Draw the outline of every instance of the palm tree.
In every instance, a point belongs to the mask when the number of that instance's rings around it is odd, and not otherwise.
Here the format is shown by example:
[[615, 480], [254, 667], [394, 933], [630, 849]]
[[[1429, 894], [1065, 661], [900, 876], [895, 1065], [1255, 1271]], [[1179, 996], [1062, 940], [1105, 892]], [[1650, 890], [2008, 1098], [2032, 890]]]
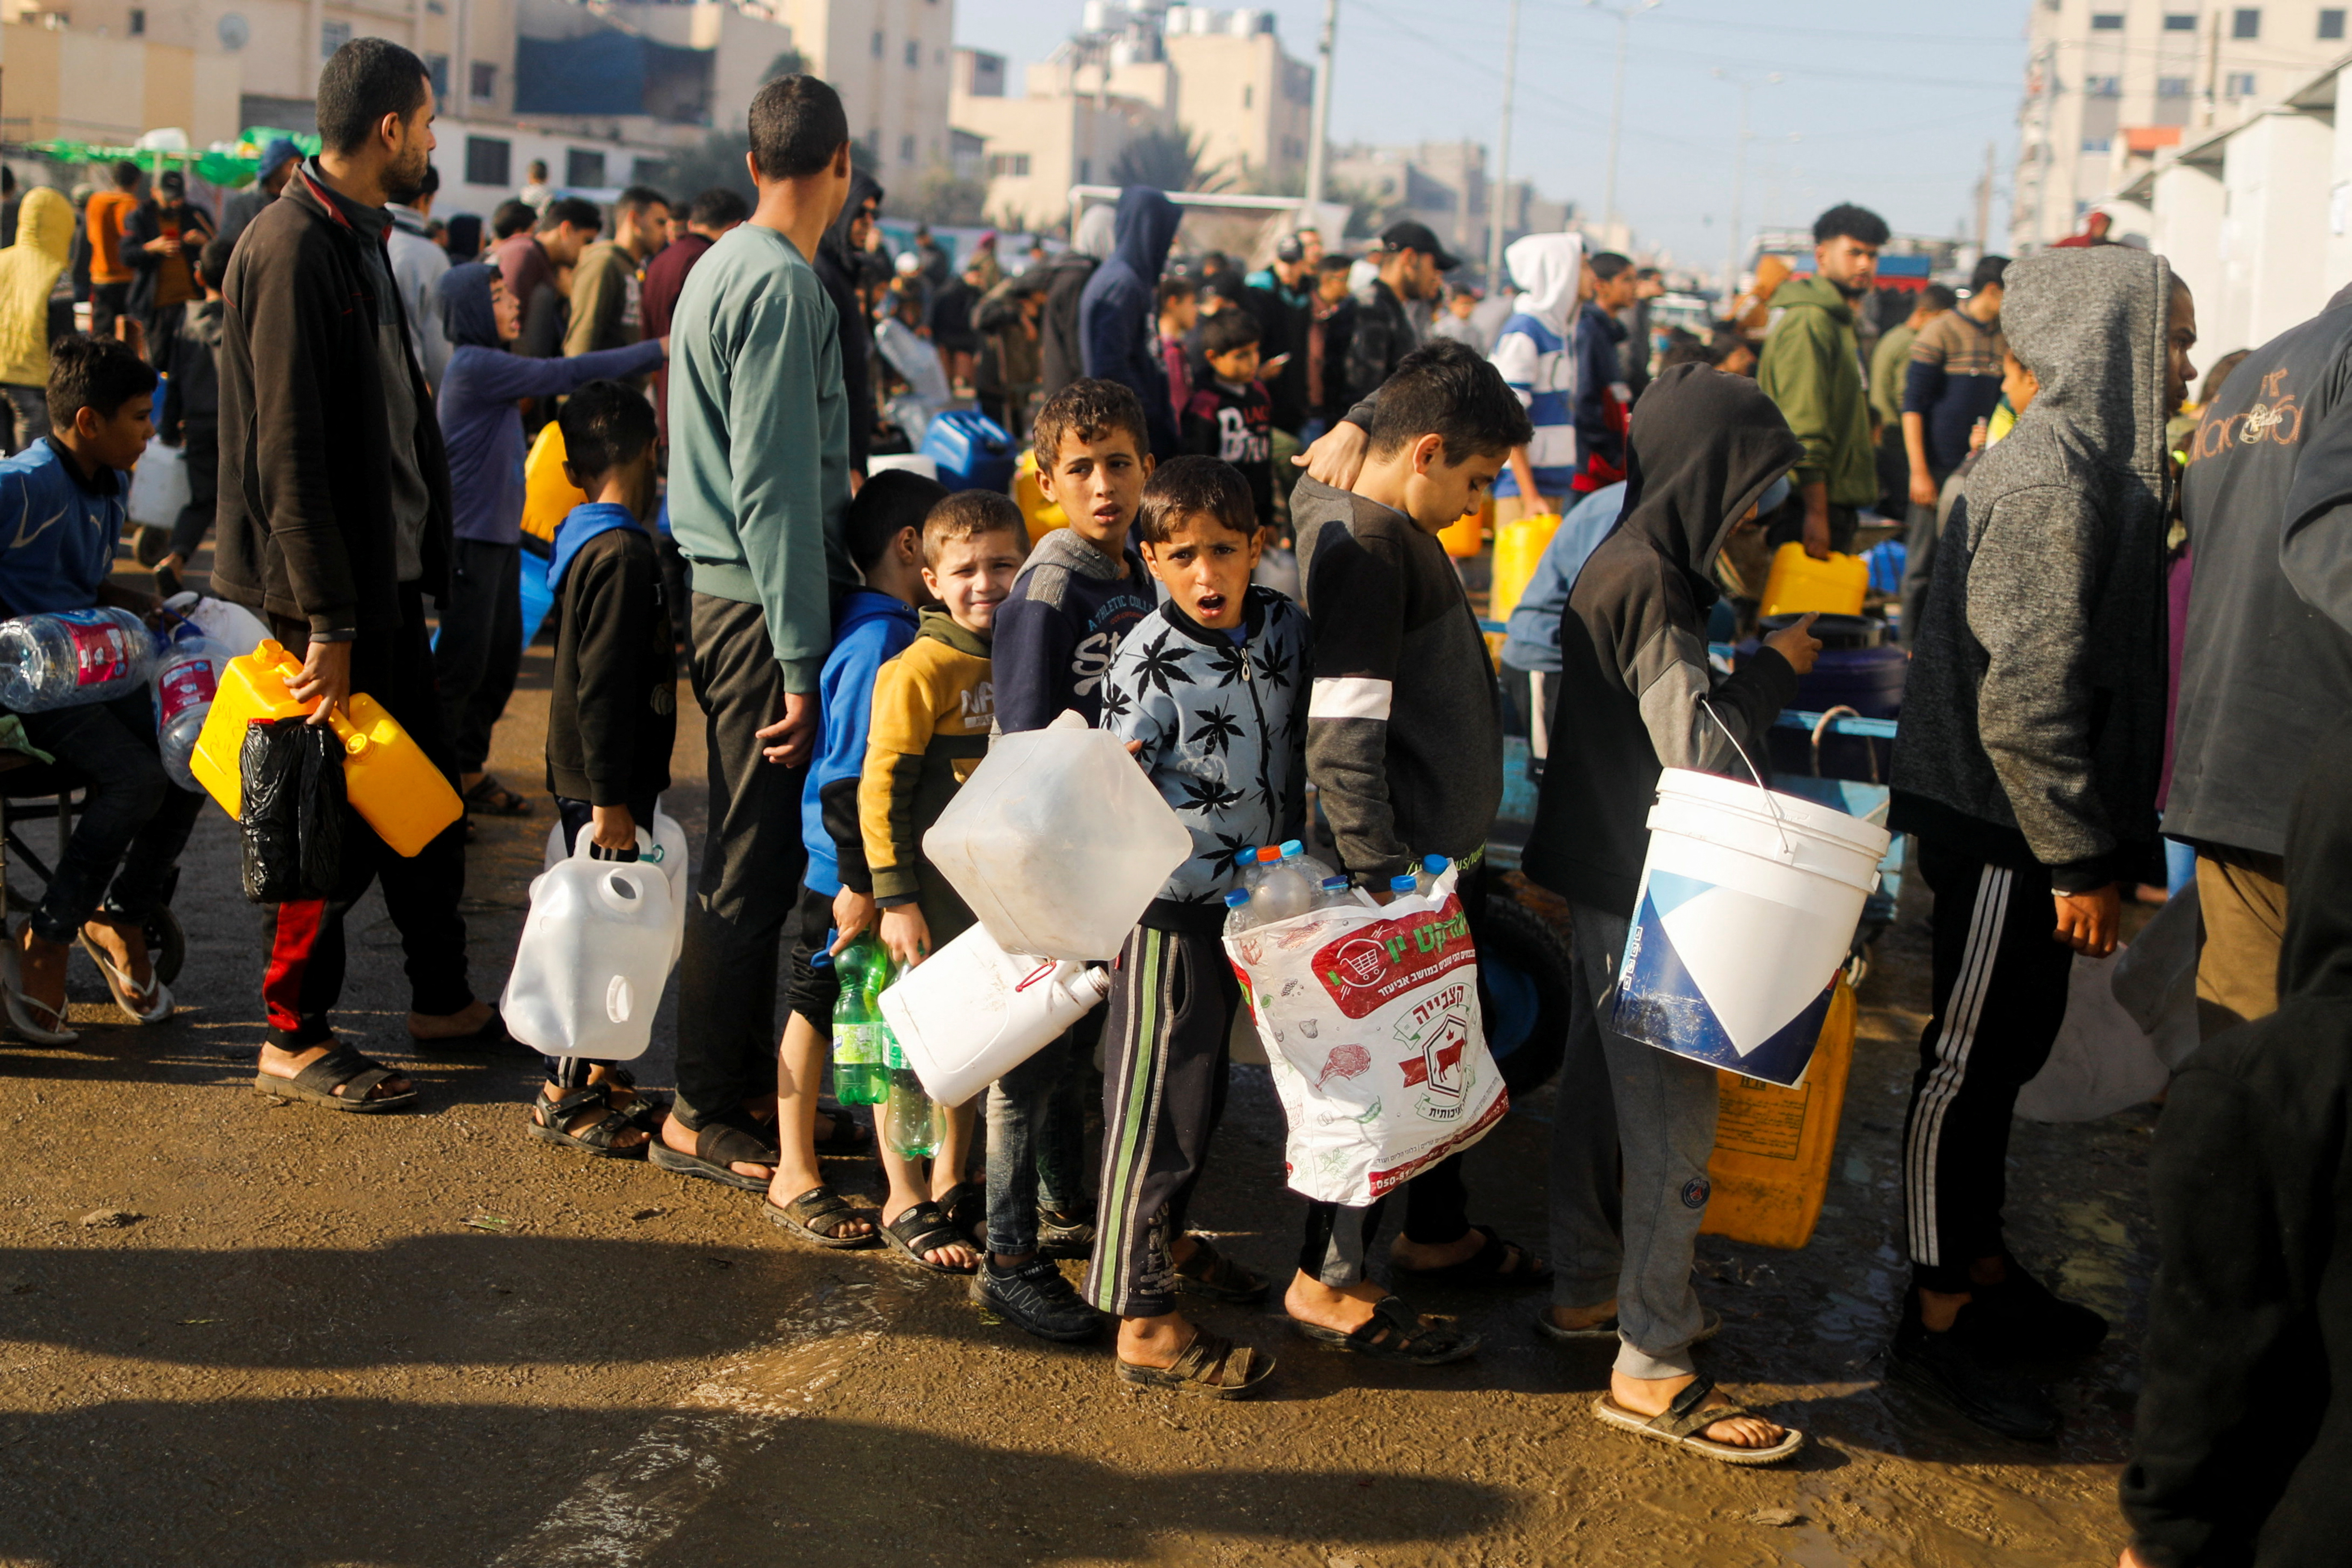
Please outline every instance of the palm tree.
[[1202, 168], [1203, 147], [1198, 135], [1180, 127], [1151, 129], [1127, 144], [1109, 170], [1110, 183], [1120, 185], [1147, 185], [1165, 191], [1214, 191], [1229, 183], [1222, 164]]

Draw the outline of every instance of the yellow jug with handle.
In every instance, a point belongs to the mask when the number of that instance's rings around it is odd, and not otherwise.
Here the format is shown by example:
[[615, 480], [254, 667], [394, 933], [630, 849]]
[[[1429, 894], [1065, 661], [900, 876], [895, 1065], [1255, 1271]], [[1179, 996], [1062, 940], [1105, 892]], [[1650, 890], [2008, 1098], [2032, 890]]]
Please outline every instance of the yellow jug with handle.
[[1815, 1049], [1799, 1085], [1788, 1088], [1718, 1070], [1719, 1105], [1716, 1147], [1708, 1166], [1712, 1188], [1700, 1231], [1751, 1244], [1792, 1249], [1804, 1247], [1815, 1227], [1826, 1194], [1855, 1037], [1858, 1010], [1853, 992], [1839, 978]]

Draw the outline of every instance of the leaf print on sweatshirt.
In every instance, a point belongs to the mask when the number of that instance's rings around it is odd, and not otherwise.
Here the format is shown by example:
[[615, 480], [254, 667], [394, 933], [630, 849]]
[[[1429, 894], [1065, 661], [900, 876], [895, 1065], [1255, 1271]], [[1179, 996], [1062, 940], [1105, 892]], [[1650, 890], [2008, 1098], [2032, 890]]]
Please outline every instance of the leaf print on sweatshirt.
[[1163, 694], [1172, 695], [1176, 684], [1194, 685], [1192, 676], [1183, 668], [1185, 651], [1173, 634], [1161, 636], [1140, 653], [1134, 673], [1138, 692], [1148, 692], [1156, 687]]
[[1212, 814], [1238, 804], [1244, 798], [1244, 792], [1229, 788], [1220, 780], [1189, 777], [1181, 782], [1185, 799], [1179, 803], [1179, 809]]
[[1196, 716], [1195, 726], [1186, 743], [1200, 746], [1204, 755], [1213, 756], [1225, 754], [1231, 742], [1241, 738], [1243, 729], [1231, 712], [1221, 708]]

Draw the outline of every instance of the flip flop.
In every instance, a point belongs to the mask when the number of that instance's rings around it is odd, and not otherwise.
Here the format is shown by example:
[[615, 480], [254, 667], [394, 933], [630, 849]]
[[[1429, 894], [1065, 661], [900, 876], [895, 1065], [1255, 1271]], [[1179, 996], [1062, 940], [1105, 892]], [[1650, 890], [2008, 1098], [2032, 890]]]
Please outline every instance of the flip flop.
[[51, 1047], [76, 1043], [81, 1037], [77, 1030], [61, 1027], [67, 1018], [63, 1007], [54, 1008], [24, 993], [20, 951], [4, 931], [0, 931], [0, 1001], [14, 1029], [29, 1043]]
[[485, 773], [472, 787], [464, 792], [462, 798], [467, 811], [488, 816], [514, 816], [528, 815], [531, 807], [527, 798], [507, 788], [492, 774]]
[[488, 1021], [472, 1032], [459, 1036], [431, 1037], [419, 1037], [412, 1033], [407, 1036], [413, 1053], [425, 1055], [465, 1054], [509, 1051], [520, 1048], [505, 1026], [501, 1016], [494, 1007]]
[[1398, 1296], [1389, 1295], [1374, 1305], [1372, 1317], [1354, 1331], [1340, 1331], [1291, 1317], [1291, 1327], [1301, 1335], [1330, 1349], [1354, 1352], [1377, 1360], [1398, 1361], [1423, 1367], [1440, 1366], [1468, 1358], [1481, 1346], [1481, 1335], [1456, 1327], [1447, 1318], [1426, 1321]]
[[957, 1266], [935, 1262], [923, 1256], [926, 1252], [944, 1250], [949, 1245], [971, 1248], [971, 1239], [951, 1224], [935, 1203], [928, 1200], [911, 1205], [895, 1219], [880, 1223], [881, 1235], [889, 1245], [917, 1265], [929, 1270], [950, 1275], [970, 1275], [975, 1273], [976, 1265]]
[[[1483, 1238], [1479, 1250], [1465, 1260], [1425, 1270], [1392, 1264], [1393, 1277], [1423, 1284], [1509, 1289], [1549, 1284], [1553, 1275], [1552, 1268], [1522, 1245], [1502, 1238], [1493, 1227], [1481, 1225], [1473, 1227]], [[1517, 1265], [1507, 1268], [1516, 1253]]]
[[141, 1026], [155, 1024], [172, 1016], [173, 1003], [168, 985], [152, 973], [143, 992], [128, 971], [117, 967], [103, 949], [91, 939], [85, 929], [79, 937], [80, 945], [98, 966], [118, 1006]]
[[1222, 1399], [1238, 1399], [1255, 1393], [1274, 1373], [1276, 1362], [1264, 1352], [1249, 1346], [1237, 1346], [1229, 1340], [1200, 1329], [1172, 1365], [1164, 1368], [1146, 1366], [1117, 1360], [1117, 1375], [1122, 1383], [1191, 1395]]
[[1647, 1418], [1617, 1404], [1607, 1393], [1600, 1395], [1592, 1405], [1593, 1415], [1609, 1426], [1694, 1452], [1725, 1464], [1746, 1467], [1773, 1464], [1794, 1455], [1804, 1446], [1804, 1434], [1786, 1427], [1782, 1441], [1764, 1449], [1714, 1442], [1700, 1436], [1709, 1426], [1734, 1417], [1759, 1414], [1736, 1405], [1706, 1410], [1699, 1408], [1717, 1388], [1713, 1380], [1701, 1376], [1680, 1392], [1664, 1413]]
[[[367, 1058], [350, 1047], [338, 1043], [322, 1057], [289, 1078], [257, 1070], [253, 1086], [257, 1093], [274, 1098], [327, 1106], [339, 1111], [369, 1114], [404, 1109], [415, 1104], [419, 1097], [414, 1086], [405, 1093], [375, 1099], [366, 1098], [376, 1086], [402, 1074]], [[340, 1096], [333, 1091], [338, 1087], [349, 1087], [351, 1093]]]
[[880, 1238], [872, 1232], [839, 1236], [828, 1234], [822, 1226], [847, 1218], [877, 1219], [879, 1215], [852, 1205], [829, 1185], [812, 1188], [781, 1207], [764, 1197], [760, 1201], [762, 1213], [770, 1222], [815, 1246], [829, 1249], [853, 1249], [872, 1247]]
[[648, 1158], [653, 1164], [671, 1173], [710, 1181], [741, 1190], [766, 1193], [771, 1178], [745, 1175], [730, 1169], [735, 1163], [774, 1165], [780, 1158], [779, 1151], [745, 1128], [722, 1121], [712, 1121], [696, 1131], [696, 1150], [690, 1154], [675, 1150], [660, 1138], [648, 1144]]

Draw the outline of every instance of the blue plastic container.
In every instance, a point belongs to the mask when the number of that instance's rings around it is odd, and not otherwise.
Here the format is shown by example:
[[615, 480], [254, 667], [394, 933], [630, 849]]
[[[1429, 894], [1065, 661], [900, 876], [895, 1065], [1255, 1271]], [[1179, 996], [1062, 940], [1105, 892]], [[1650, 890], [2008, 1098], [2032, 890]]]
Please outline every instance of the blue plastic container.
[[983, 488], [1009, 494], [1017, 458], [1013, 438], [992, 420], [975, 410], [960, 409], [942, 412], [933, 418], [919, 451], [937, 464], [939, 480], [950, 492]]

